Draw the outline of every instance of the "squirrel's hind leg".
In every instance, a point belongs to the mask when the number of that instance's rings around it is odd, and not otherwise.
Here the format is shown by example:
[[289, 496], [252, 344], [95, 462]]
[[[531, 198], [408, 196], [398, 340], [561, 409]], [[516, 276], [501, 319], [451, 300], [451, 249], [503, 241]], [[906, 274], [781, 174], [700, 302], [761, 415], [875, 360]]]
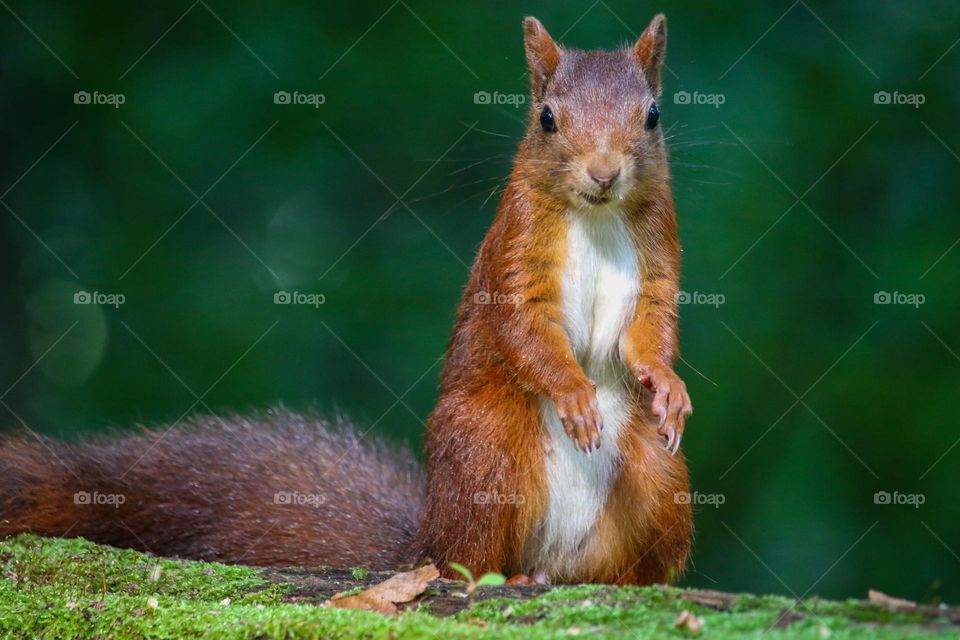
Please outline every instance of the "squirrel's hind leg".
[[604, 555], [592, 563], [600, 572], [593, 580], [623, 584], [675, 583], [683, 572], [691, 547], [692, 519], [687, 468], [682, 453], [672, 454], [664, 448], [654, 424], [638, 419], [626, 430], [621, 440], [622, 470], [613, 486], [598, 531], [602, 542], [597, 551]]
[[447, 566], [451, 561], [466, 566], [478, 577], [486, 572], [499, 572], [509, 576], [530, 571], [531, 567], [524, 566], [523, 554], [545, 507], [546, 495], [543, 461], [542, 427], [538, 408], [521, 390], [492, 384], [489, 389], [455, 397], [442, 398], [431, 418], [428, 432], [427, 455], [429, 470], [427, 508], [419, 536], [421, 544], [445, 577], [455, 578], [460, 575]]

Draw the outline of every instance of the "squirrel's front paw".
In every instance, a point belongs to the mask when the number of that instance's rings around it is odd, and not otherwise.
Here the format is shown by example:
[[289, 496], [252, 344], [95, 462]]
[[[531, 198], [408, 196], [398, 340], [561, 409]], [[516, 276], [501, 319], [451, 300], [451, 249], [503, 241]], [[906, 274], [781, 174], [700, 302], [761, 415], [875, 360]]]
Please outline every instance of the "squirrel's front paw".
[[692, 405], [684, 383], [671, 368], [659, 365], [637, 365], [633, 370], [640, 383], [654, 391], [654, 397], [651, 409], [653, 414], [660, 418], [658, 432], [666, 441], [665, 446], [673, 455], [678, 450], [683, 433], [686, 418], [692, 414]]
[[596, 391], [590, 382], [574, 390], [560, 394], [555, 400], [558, 415], [565, 432], [578, 447], [585, 452], [589, 453], [598, 449], [600, 445], [600, 432], [602, 428], [602, 420], [596, 395]]

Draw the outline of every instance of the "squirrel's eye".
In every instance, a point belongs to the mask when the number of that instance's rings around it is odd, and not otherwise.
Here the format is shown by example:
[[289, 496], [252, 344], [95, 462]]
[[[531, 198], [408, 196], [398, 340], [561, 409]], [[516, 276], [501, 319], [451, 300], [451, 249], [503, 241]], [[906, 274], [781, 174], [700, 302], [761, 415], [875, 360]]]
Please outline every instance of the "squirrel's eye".
[[555, 132], [557, 129], [554, 115], [549, 106], [544, 106], [540, 115], [540, 123], [544, 132]]
[[655, 103], [652, 103], [648, 110], [645, 126], [646, 130], [650, 130], [656, 127], [659, 121], [660, 115], [659, 109]]

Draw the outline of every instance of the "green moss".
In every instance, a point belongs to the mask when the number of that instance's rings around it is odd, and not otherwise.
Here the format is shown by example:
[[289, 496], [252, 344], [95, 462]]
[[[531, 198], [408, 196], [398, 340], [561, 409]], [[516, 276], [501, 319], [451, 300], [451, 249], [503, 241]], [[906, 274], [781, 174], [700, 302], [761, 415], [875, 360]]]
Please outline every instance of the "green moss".
[[355, 580], [361, 581], [365, 580], [368, 574], [368, 570], [363, 567], [353, 568], [352, 573]]
[[154, 637], [279, 638], [515, 638], [525, 640], [572, 637], [684, 638], [690, 636], [673, 625], [678, 613], [686, 608], [704, 618], [704, 638], [729, 639], [754, 638], [764, 635], [783, 639], [820, 638], [822, 627], [830, 630], [832, 639], [869, 638], [878, 639], [944, 637], [945, 625], [921, 627], [918, 620], [849, 602], [810, 601], [799, 611], [804, 617], [785, 628], [767, 632], [783, 609], [793, 606], [793, 601], [773, 596], [742, 596], [729, 612], [719, 612], [685, 602], [677, 589], [589, 586], [558, 589], [529, 601], [487, 600], [451, 618], [436, 618], [423, 609], [390, 618], [371, 613], [284, 603], [282, 588], [264, 583], [255, 569], [206, 563], [161, 560], [136, 552], [103, 547], [81, 540], [53, 540], [21, 535], [0, 543], [0, 636], [18, 638]]
[[33, 591], [47, 586], [65, 595], [118, 594], [133, 597], [155, 596], [217, 603], [228, 596], [250, 604], [274, 604], [279, 602], [282, 595], [276, 587], [263, 588], [263, 582], [255, 570], [245, 567], [208, 563], [186, 562], [155, 558], [135, 551], [118, 549], [94, 544], [80, 538], [56, 540], [27, 535], [22, 535], [0, 542], [0, 560], [3, 564], [5, 577], [21, 591]]

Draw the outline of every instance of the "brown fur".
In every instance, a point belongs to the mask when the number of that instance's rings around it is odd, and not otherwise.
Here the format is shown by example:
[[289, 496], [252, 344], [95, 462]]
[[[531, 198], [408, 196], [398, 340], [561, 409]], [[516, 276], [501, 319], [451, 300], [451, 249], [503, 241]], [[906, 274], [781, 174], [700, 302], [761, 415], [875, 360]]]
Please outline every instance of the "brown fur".
[[[666, 32], [663, 16], [657, 17], [634, 48], [613, 52], [583, 52], [559, 49], [536, 19], [527, 19], [525, 32], [533, 95], [529, 127], [494, 223], [481, 247], [461, 304], [443, 373], [438, 406], [430, 418], [427, 438], [428, 498], [419, 540], [442, 567], [455, 560], [478, 572], [523, 573], [537, 569], [525, 560], [548, 502], [543, 450], [547, 439], [537, 397], [551, 398], [579, 420], [570, 437], [581, 437], [577, 430], [596, 417], [589, 413], [594, 390], [576, 359], [562, 325], [561, 276], [565, 260], [570, 192], [581, 188], [575, 175], [579, 162], [591, 162], [600, 136], [631, 159], [636, 181], [624, 203], [629, 228], [641, 256], [641, 294], [623, 339], [622, 358], [636, 377], [632, 424], [620, 440], [620, 467], [582, 574], [559, 577], [566, 582], [646, 583], [672, 581], [681, 573], [688, 555], [692, 525], [690, 507], [679, 497], [689, 490], [684, 458], [667, 453], [656, 429], [666, 421], [681, 434], [689, 406], [684, 386], [671, 370], [678, 353], [676, 300], [679, 280], [679, 245], [664, 144], [660, 131], [641, 133], [649, 100], [658, 95]], [[543, 133], [538, 119], [544, 104], [552, 107], [561, 133]], [[656, 397], [644, 386], [657, 388]]]
[[[121, 437], [73, 444], [25, 436], [0, 442], [0, 536], [24, 532], [55, 536], [80, 536], [102, 543], [194, 559], [267, 566], [303, 565], [364, 566], [388, 570], [416, 558], [410, 543], [422, 513], [422, 487], [419, 469], [409, 452], [368, 437], [361, 441], [352, 429], [280, 409], [254, 418], [195, 418], [173, 430], [159, 429]], [[123, 504], [83, 504], [83, 496], [96, 492], [101, 496], [122, 496]]]

